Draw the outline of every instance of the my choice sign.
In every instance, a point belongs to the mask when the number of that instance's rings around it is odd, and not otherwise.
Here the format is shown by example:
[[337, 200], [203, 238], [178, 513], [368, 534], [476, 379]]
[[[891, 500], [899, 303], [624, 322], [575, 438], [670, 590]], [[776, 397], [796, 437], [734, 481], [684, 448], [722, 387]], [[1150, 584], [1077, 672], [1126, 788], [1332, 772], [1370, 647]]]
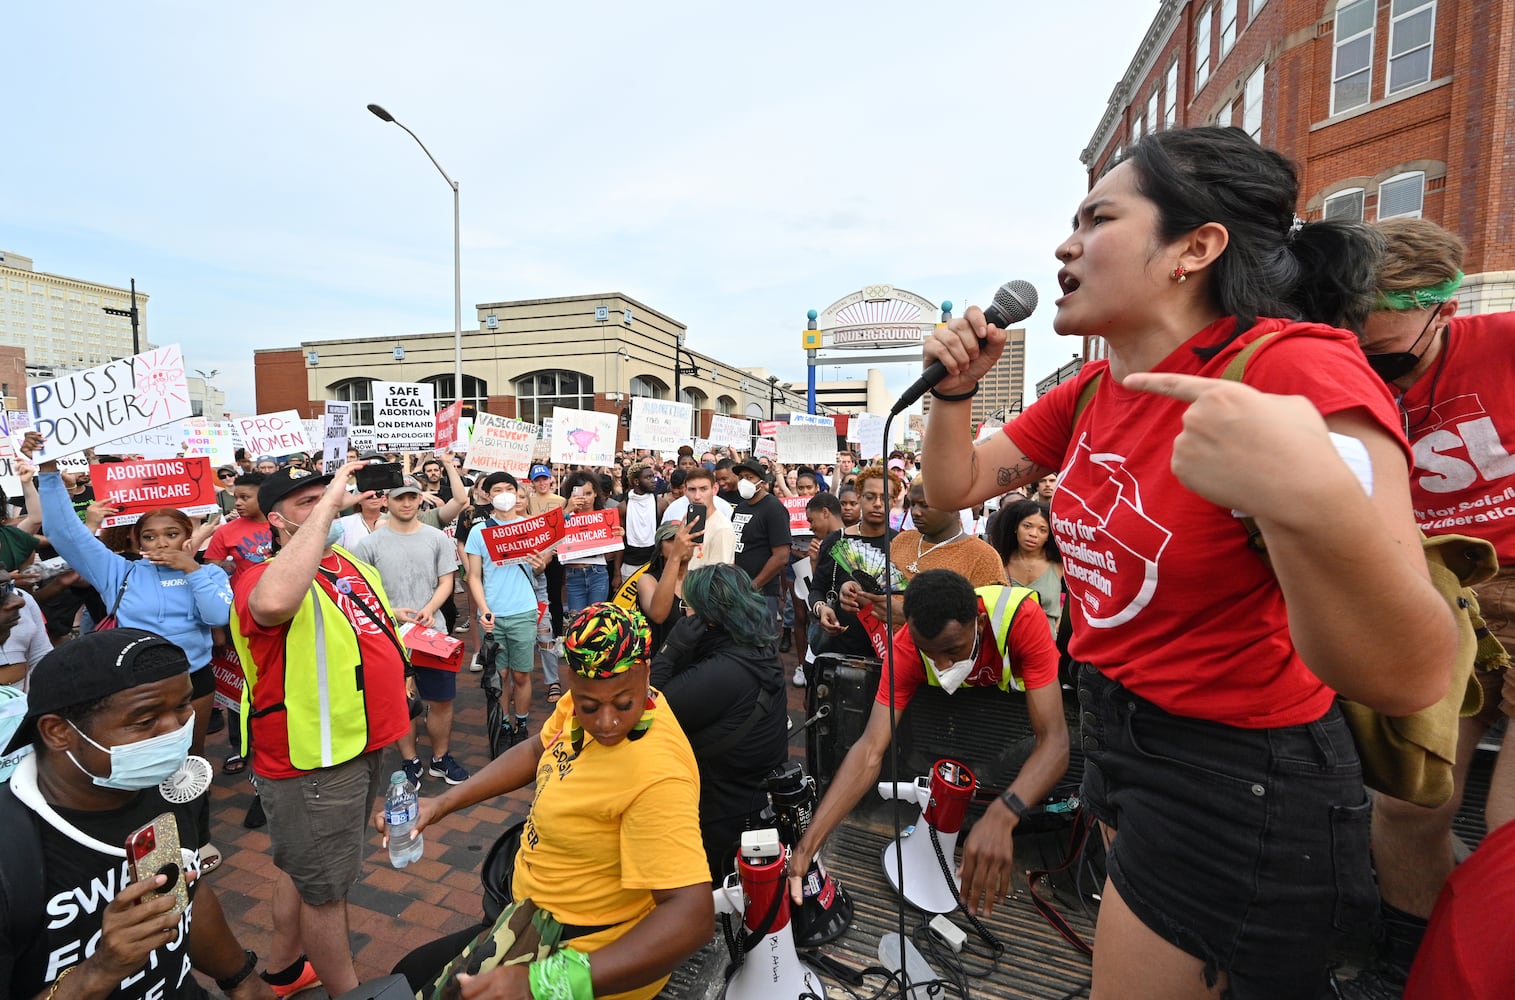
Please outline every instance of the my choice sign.
[[436, 428], [433, 388], [429, 383], [376, 382], [374, 387], [375, 395], [375, 435], [380, 445], [394, 450], [425, 450], [433, 448]]
[[27, 405], [34, 429], [48, 441], [38, 459], [51, 459], [78, 453], [94, 446], [192, 416], [180, 347], [171, 345], [49, 381], [27, 386]]
[[294, 409], [270, 414], [239, 418], [236, 422], [236, 430], [249, 456], [253, 458], [264, 455], [281, 456], [296, 453], [308, 453], [312, 447], [306, 438], [303, 420]]

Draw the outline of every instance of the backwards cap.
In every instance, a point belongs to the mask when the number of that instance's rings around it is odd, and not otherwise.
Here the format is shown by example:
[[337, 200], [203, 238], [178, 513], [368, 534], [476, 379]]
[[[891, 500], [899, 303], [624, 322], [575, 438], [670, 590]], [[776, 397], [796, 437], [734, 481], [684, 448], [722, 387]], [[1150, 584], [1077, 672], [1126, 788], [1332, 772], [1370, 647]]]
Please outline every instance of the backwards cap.
[[627, 671], [633, 666], [647, 661], [650, 644], [650, 629], [642, 615], [609, 603], [596, 603], [588, 606], [576, 614], [566, 626], [564, 645], [565, 657], [576, 674], [589, 679], [605, 679]]

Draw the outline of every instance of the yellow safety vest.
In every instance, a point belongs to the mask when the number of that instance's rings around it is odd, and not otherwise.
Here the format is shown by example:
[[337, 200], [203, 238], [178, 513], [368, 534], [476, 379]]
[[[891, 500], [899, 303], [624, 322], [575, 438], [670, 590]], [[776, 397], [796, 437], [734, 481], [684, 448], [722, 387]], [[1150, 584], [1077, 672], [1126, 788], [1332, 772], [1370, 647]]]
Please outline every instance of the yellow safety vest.
[[[988, 610], [989, 621], [1002, 661], [1001, 673], [997, 686], [1002, 691], [1009, 691], [1012, 686], [1018, 691], [1025, 692], [1024, 679], [1012, 669], [1012, 660], [1008, 647], [1008, 635], [1016, 613], [1021, 605], [1028, 597], [1037, 599], [1039, 607], [1039, 596], [1034, 589], [1015, 586], [991, 585], [974, 589], [982, 607]], [[928, 685], [939, 688], [940, 682], [935, 669], [929, 658], [921, 654]]]

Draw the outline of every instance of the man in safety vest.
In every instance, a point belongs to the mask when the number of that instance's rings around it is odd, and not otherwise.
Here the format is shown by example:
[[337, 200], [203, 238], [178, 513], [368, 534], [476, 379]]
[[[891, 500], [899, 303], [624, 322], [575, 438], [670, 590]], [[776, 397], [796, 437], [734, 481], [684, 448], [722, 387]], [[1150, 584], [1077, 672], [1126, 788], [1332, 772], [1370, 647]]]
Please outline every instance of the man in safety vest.
[[259, 486], [259, 504], [275, 534], [275, 558], [248, 568], [236, 579], [230, 629], [245, 673], [242, 715], [255, 782], [266, 812], [275, 865], [290, 877], [275, 880], [272, 903], [274, 935], [268, 959], [271, 983], [279, 997], [309, 986], [309, 982], [279, 983], [281, 970], [296, 977], [306, 957], [332, 996], [358, 986], [349, 943], [346, 898], [369, 847], [365, 828], [384, 777], [381, 751], [408, 730], [406, 658], [377, 570], [334, 544], [347, 480], [364, 463], [352, 461], [331, 475], [316, 475], [301, 468], [280, 468]]
[[[1042, 801], [1068, 767], [1069, 741], [1057, 671], [1058, 655], [1034, 590], [996, 584], [975, 589], [966, 578], [949, 569], [923, 571], [911, 581], [904, 595], [904, 625], [893, 637], [893, 694], [886, 662], [866, 729], [844, 758], [792, 857], [789, 871], [802, 876], [827, 837], [876, 781], [890, 738], [890, 712], [903, 712], [921, 683], [953, 693], [961, 686], [1024, 691], [1036, 746], [1012, 783], [986, 811], [966, 839], [961, 867], [962, 901], [973, 912], [984, 916], [1009, 895], [1013, 871], [1013, 832], [1027, 806]], [[800, 902], [800, 878], [791, 876], [791, 892]]]

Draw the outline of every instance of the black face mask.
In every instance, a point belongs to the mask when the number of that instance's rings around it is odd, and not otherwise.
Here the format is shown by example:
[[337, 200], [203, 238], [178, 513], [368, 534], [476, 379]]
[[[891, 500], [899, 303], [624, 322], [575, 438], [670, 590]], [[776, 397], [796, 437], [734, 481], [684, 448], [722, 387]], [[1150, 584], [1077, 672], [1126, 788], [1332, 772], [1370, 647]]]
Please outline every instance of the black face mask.
[[1408, 351], [1374, 353], [1364, 355], [1369, 366], [1384, 382], [1391, 383], [1413, 371], [1423, 358], [1424, 351], [1418, 354], [1414, 351], [1425, 338], [1440, 311], [1440, 303], [1432, 309], [1431, 315], [1421, 333]]

